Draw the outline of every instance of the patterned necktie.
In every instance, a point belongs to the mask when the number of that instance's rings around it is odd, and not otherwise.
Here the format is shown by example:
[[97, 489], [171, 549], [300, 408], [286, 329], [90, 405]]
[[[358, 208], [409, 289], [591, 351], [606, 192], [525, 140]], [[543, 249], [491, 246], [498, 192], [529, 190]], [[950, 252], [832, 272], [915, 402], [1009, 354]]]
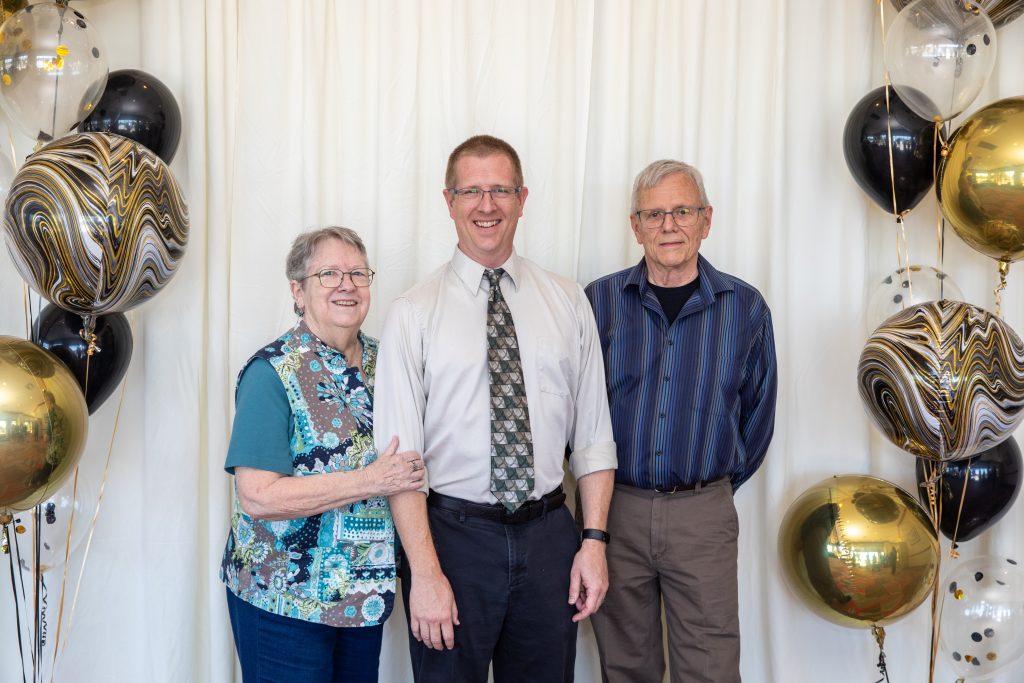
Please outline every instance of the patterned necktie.
[[510, 511], [515, 511], [528, 497], [534, 487], [533, 444], [522, 367], [514, 322], [500, 288], [500, 280], [505, 271], [501, 269], [483, 271], [489, 283], [487, 331], [491, 430], [491, 493]]

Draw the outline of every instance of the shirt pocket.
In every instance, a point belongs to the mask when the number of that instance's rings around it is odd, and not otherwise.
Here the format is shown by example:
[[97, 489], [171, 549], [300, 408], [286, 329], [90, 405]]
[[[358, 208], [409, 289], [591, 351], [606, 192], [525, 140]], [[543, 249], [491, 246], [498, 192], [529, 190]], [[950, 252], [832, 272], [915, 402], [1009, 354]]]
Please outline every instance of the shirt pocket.
[[541, 392], [565, 399], [570, 397], [573, 380], [573, 374], [568, 351], [559, 339], [550, 337], [539, 337], [537, 346], [538, 354], [537, 362], [538, 374], [538, 386]]

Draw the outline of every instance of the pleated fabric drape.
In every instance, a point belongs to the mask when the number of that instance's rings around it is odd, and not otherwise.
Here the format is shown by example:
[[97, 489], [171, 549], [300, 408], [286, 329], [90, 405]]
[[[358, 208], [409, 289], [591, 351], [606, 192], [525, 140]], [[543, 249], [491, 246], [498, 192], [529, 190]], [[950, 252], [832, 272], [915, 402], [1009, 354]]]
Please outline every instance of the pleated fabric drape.
[[[702, 252], [719, 268], [757, 285], [772, 307], [779, 358], [779, 402], [775, 437], [763, 469], [739, 490], [742, 674], [752, 682], [877, 681], [877, 649], [869, 632], [845, 629], [821, 620], [800, 604], [783, 583], [776, 546], [779, 524], [790, 502], [809, 486], [835, 473], [877, 475], [914, 490], [913, 458], [888, 444], [868, 423], [856, 390], [856, 363], [867, 334], [864, 308], [877, 283], [897, 267], [895, 222], [862, 194], [846, 169], [840, 144], [847, 113], [864, 94], [883, 83], [880, 12], [876, 0], [556, 0], [74, 0], [105, 36], [113, 68], [141, 68], [168, 84], [182, 108], [184, 135], [173, 168], [191, 208], [191, 237], [183, 266], [163, 292], [130, 315], [136, 346], [125, 384], [92, 418], [82, 474], [99, 483], [110, 451], [106, 486], [77, 604], [70, 603], [84, 547], [72, 554], [56, 681], [239, 681], [218, 567], [229, 522], [231, 483], [222, 466], [231, 424], [235, 375], [249, 354], [293, 321], [283, 259], [294, 234], [316, 224], [342, 224], [362, 234], [377, 274], [366, 332], [377, 335], [391, 300], [449, 258], [456, 237], [441, 196], [447, 153], [472, 133], [495, 133], [519, 149], [530, 192], [516, 242], [519, 253], [582, 283], [636, 262], [642, 255], [628, 227], [629, 193], [634, 175], [652, 159], [678, 157], [702, 169], [716, 218]], [[887, 629], [886, 649], [891, 680], [928, 680], [929, 615], [927, 605]], [[995, 263], [969, 249], [948, 229], [943, 263], [970, 302], [992, 310]], [[996, 73], [973, 108], [1023, 92], [1024, 30], [1023, 19], [1000, 29]], [[907, 219], [910, 262], [938, 266], [935, 201], [929, 197]], [[22, 282], [7, 257], [0, 260], [0, 334], [26, 335]], [[1024, 550], [1024, 520], [1018, 507], [986, 534], [960, 548], [963, 556]], [[409, 682], [404, 615], [398, 610], [386, 626], [381, 681]], [[11, 590], [0, 589], [0, 680], [21, 680]], [[1003, 300], [1004, 320], [1024, 333], [1023, 275], [1013, 268]], [[577, 681], [599, 681], [596, 647], [588, 624], [580, 628]], [[60, 576], [48, 574], [50, 633], [54, 637]], [[1023, 664], [994, 681], [1010, 682], [1024, 675]], [[883, 0], [887, 24], [896, 11]], [[954, 678], [940, 666], [939, 681]]]

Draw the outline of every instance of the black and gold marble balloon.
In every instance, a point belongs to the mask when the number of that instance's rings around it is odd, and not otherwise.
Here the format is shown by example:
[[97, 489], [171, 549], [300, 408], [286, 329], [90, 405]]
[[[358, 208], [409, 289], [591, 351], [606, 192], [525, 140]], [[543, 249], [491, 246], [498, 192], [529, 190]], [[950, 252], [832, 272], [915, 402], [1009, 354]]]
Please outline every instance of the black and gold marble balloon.
[[927, 302], [910, 307], [886, 320], [867, 340], [858, 367], [859, 390], [864, 406], [876, 425], [892, 443], [914, 455], [934, 460], [953, 460], [970, 457], [1005, 440], [1024, 418], [1024, 344], [1014, 331], [1000, 319], [971, 304], [946, 300]]
[[189, 214], [180, 189], [166, 164], [148, 149], [129, 139], [105, 133], [83, 133], [56, 140], [29, 157], [16, 176], [7, 199], [4, 224], [6, 243], [18, 270], [33, 288], [59, 307], [85, 316], [126, 311], [156, 294], [173, 276], [183, 257], [188, 238]]

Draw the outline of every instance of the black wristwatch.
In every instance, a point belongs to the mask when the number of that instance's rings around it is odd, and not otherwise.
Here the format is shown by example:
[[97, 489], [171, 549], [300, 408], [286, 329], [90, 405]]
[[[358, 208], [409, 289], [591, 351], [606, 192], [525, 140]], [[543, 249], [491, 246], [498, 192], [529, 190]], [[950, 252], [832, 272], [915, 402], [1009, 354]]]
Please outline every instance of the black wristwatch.
[[581, 536], [581, 540], [587, 540], [587, 539], [600, 541], [606, 543], [606, 544], [610, 542], [610, 534], [606, 531], [598, 529], [588, 528], [582, 530]]

